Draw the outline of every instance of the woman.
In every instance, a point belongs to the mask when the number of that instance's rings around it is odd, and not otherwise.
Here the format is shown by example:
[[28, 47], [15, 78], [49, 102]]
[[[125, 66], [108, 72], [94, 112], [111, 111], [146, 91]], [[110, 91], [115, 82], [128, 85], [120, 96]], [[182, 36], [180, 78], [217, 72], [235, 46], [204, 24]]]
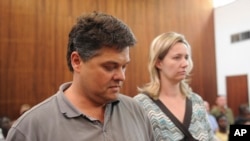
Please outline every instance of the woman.
[[[155, 133], [156, 141], [163, 141], [194, 140], [205, 141], [214, 141], [215, 139], [209, 124], [205, 108], [201, 97], [193, 92], [192, 91], [188, 84], [190, 73], [193, 67], [191, 56], [191, 50], [190, 46], [183, 35], [173, 32], [168, 33], [164, 33], [156, 37], [151, 44], [149, 63], [150, 82], [143, 87], [139, 89], [139, 94], [134, 97], [135, 100], [142, 106], [143, 106], [149, 117]], [[174, 119], [170, 119], [171, 114], [176, 121], [174, 123]], [[167, 116], [163, 111], [168, 110]], [[178, 128], [178, 122], [182, 128]]]

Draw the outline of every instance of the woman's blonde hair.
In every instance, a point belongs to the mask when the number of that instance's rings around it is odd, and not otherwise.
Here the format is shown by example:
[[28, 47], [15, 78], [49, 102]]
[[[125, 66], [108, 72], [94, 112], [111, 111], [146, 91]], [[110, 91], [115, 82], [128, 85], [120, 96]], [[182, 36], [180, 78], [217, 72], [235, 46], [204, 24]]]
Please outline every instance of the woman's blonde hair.
[[181, 91], [184, 95], [188, 95], [192, 90], [189, 86], [190, 78], [190, 73], [192, 70], [193, 66], [193, 62], [191, 58], [191, 48], [189, 44], [183, 35], [175, 32], [167, 32], [169, 33], [164, 33], [156, 37], [152, 42], [150, 47], [149, 58], [149, 62], [148, 66], [150, 77], [150, 82], [148, 83], [143, 87], [138, 89], [139, 92], [148, 94], [149, 96], [155, 99], [158, 99], [159, 95], [160, 87], [160, 80], [159, 71], [156, 66], [155, 63], [156, 65], [157, 60], [163, 60], [166, 55], [169, 51], [169, 49], [177, 43], [183, 43], [187, 46], [189, 54], [188, 61], [189, 64], [187, 68], [187, 77], [183, 80], [180, 83], [180, 87]]

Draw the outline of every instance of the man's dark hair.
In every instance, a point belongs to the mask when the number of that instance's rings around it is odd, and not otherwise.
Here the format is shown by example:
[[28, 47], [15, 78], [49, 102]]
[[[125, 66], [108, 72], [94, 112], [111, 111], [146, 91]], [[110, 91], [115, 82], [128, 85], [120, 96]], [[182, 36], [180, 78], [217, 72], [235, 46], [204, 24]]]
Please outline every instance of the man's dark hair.
[[129, 47], [135, 45], [136, 41], [134, 34], [128, 26], [120, 20], [115, 17], [114, 16], [99, 12], [94, 11], [94, 12], [88, 15], [83, 15], [79, 17], [78, 18], [76, 23], [72, 28], [70, 34], [69, 32], [69, 37], [67, 53], [67, 63], [70, 71], [73, 72], [73, 69], [71, 63], [71, 53], [76, 50], [79, 54], [82, 60], [86, 62], [87, 61], [95, 56], [102, 47], [113, 47], [117, 49], [118, 51], [122, 51], [124, 48]]
[[247, 104], [241, 104], [238, 108], [239, 114], [242, 115], [250, 114], [250, 112], [249, 105]]

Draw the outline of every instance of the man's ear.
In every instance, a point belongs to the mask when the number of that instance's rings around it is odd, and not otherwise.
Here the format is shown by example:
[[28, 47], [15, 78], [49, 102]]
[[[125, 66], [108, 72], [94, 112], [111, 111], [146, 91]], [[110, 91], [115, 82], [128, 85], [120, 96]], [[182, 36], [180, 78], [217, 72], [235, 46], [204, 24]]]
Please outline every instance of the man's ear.
[[79, 72], [80, 71], [81, 61], [82, 61], [80, 56], [78, 52], [75, 51], [71, 53], [71, 64], [73, 68], [74, 71]]

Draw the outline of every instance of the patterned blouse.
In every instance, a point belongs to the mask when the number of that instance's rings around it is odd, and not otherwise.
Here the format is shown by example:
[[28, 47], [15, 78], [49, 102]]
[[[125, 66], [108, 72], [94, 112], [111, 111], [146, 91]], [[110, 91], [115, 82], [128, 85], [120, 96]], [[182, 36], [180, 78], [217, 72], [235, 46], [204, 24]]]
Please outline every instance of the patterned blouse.
[[[134, 98], [145, 110], [150, 120], [153, 127], [156, 141], [178, 141], [183, 139], [184, 135], [175, 125], [155, 103], [145, 94], [139, 94], [134, 97]], [[214, 135], [212, 130], [208, 121], [208, 116], [204, 105], [203, 100], [200, 96], [194, 93], [188, 95], [188, 99], [192, 101], [192, 115], [190, 124], [188, 129], [194, 138], [200, 141], [215, 141]]]

